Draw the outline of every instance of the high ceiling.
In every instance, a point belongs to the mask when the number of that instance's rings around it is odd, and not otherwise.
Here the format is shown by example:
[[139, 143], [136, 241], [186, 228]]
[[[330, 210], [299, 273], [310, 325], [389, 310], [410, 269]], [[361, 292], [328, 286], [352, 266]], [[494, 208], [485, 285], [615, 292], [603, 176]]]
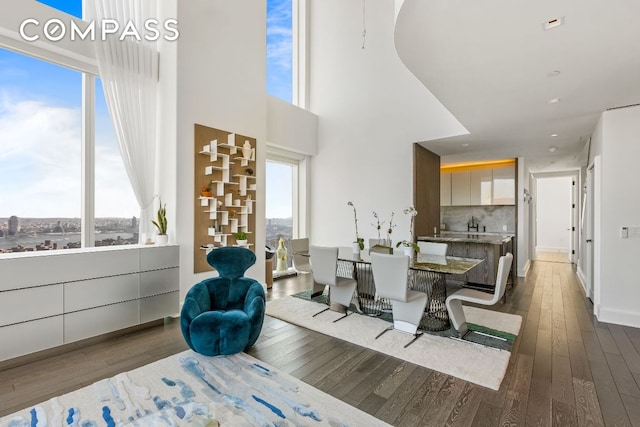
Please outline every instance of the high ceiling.
[[[466, 128], [470, 134], [423, 142], [424, 146], [451, 161], [480, 160], [524, 156], [533, 170], [538, 172], [564, 170], [586, 164], [589, 138], [603, 110], [640, 103], [640, 0], [535, 0], [405, 0], [397, 17], [395, 41], [400, 58], [411, 71]], [[560, 18], [563, 24], [545, 31], [544, 23]]]

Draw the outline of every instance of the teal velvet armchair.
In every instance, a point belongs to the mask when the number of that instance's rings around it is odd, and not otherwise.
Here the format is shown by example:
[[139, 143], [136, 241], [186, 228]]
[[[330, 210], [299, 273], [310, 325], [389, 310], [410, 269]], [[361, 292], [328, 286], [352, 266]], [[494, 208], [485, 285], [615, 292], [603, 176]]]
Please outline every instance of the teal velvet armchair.
[[201, 354], [211, 356], [232, 354], [240, 352], [252, 346], [256, 341], [262, 329], [265, 311], [265, 295], [263, 286], [255, 280], [244, 276], [245, 271], [256, 262], [255, 254], [246, 248], [236, 247], [222, 247], [212, 250], [207, 256], [207, 262], [218, 271], [219, 277], [206, 279], [192, 287], [187, 293], [181, 313], [181, 329], [185, 340], [191, 349]]

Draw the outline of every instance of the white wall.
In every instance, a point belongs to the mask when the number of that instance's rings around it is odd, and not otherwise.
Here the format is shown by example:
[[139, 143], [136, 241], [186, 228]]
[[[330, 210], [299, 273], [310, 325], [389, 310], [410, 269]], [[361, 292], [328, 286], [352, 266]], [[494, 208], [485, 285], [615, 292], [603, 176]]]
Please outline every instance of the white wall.
[[[176, 229], [177, 241], [180, 245], [181, 271], [181, 291], [182, 297], [193, 284], [216, 273], [193, 274], [194, 196], [193, 192], [194, 166], [194, 127], [195, 123], [257, 138], [257, 163], [256, 242], [263, 242], [265, 238], [264, 205], [265, 153], [267, 120], [266, 115], [266, 6], [264, 1], [240, 0], [190, 0], [178, 2], [178, 17], [181, 35], [177, 47], [177, 75], [176, 108], [177, 112], [176, 127], [177, 148], [176, 157], [177, 206]], [[264, 280], [264, 251], [256, 250], [257, 262], [246, 274], [259, 280]], [[257, 248], [263, 247], [258, 243]]]
[[521, 157], [517, 159], [518, 161], [517, 180], [518, 186], [516, 194], [517, 214], [517, 238], [516, 242], [517, 246], [517, 275], [523, 277], [527, 274], [530, 264], [529, 241], [530, 243], [530, 213], [532, 205], [524, 201], [524, 190], [531, 192], [529, 181], [530, 173], [525, 158]]
[[640, 157], [640, 145], [637, 140], [640, 136], [640, 106], [604, 112], [592, 138], [590, 162], [599, 154], [602, 164], [600, 202], [595, 216], [600, 215], [600, 231], [597, 225], [594, 237], [595, 252], [600, 254], [600, 268], [596, 270], [595, 306], [596, 314], [601, 321], [640, 327], [640, 290], [637, 265], [640, 258], [640, 238], [621, 239], [619, 234], [621, 226], [640, 226], [640, 193], [633, 191], [640, 179], [640, 171], [637, 164]]
[[536, 243], [536, 249], [540, 251], [569, 252], [570, 243], [571, 211], [572, 195], [572, 178], [567, 176], [562, 177], [554, 177], [538, 178], [536, 181], [537, 230]]
[[401, 212], [413, 201], [412, 166], [412, 143], [465, 132], [457, 121], [404, 66], [398, 58], [394, 44], [394, 28], [395, 12], [393, 0], [380, 0], [366, 3], [366, 44], [362, 50], [362, 2], [335, 0], [311, 1], [310, 25], [310, 110], [319, 116], [318, 133], [318, 154], [313, 158], [311, 186], [311, 241], [318, 244], [349, 245], [354, 239], [353, 213], [347, 202], [352, 201], [358, 209], [360, 237], [376, 237], [371, 211], [375, 210], [387, 222], [393, 210], [398, 225], [391, 236], [394, 241], [409, 238], [409, 220]]
[[270, 145], [286, 150], [309, 156], [315, 155], [317, 151], [318, 118], [315, 114], [267, 94], [267, 140]]

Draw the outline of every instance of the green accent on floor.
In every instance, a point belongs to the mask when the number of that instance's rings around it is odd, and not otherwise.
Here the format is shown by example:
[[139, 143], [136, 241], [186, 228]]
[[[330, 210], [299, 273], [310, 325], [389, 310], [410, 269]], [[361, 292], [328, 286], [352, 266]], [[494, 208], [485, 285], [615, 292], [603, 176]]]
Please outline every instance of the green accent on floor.
[[500, 331], [486, 327], [481, 325], [477, 325], [472, 323], [467, 323], [467, 326], [470, 331], [474, 331], [483, 333], [495, 336], [501, 338], [503, 338], [512, 343], [514, 342], [517, 336], [508, 332]]

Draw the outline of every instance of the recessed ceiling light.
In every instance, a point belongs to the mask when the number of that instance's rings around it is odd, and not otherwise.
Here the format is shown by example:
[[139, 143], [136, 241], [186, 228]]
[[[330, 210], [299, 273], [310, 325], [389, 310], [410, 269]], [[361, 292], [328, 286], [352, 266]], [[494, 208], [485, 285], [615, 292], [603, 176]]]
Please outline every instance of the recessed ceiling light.
[[556, 151], [557, 149], [558, 148], [554, 146], [550, 146], [552, 147], [549, 147], [549, 151], [552, 153]]
[[564, 17], [558, 17], [560, 18], [555, 18], [550, 20], [543, 23], [543, 27], [545, 31], [561, 26], [564, 22]]
[[554, 70], [547, 73], [548, 78], [549, 77], [554, 77], [559, 75], [562, 73], [558, 70]]
[[463, 142], [462, 147], [467, 147], [471, 144], [467, 143], [464, 143]]
[[546, 100], [547, 105], [548, 104], [552, 104], [557, 103], [560, 101], [560, 98], [556, 98], [558, 97], [554, 98], [550, 98]]
[[557, 137], [559, 135], [556, 133], [554, 133], [549, 136], [553, 137]]

